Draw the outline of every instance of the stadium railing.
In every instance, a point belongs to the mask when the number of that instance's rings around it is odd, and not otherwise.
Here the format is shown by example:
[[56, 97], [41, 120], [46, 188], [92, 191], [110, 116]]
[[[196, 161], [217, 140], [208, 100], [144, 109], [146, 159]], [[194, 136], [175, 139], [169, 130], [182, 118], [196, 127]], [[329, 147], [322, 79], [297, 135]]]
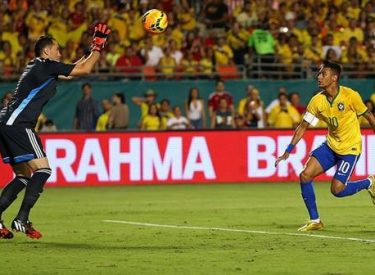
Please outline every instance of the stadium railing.
[[[223, 79], [302, 79], [310, 79], [316, 76], [317, 70], [317, 66], [302, 59], [291, 64], [285, 64], [272, 57], [269, 61], [266, 57], [258, 56], [254, 56], [244, 65], [231, 65], [215, 66], [212, 72], [208, 73], [200, 72], [197, 66], [197, 73], [190, 73], [184, 72], [183, 68], [179, 67], [146, 66], [130, 67], [116, 67], [96, 68], [90, 77], [100, 80], [139, 80], [148, 81], [165, 80], [188, 79], [215, 79], [219, 77]], [[348, 64], [343, 65], [342, 78], [375, 78], [375, 70], [370, 70], [367, 66], [363, 66]], [[21, 73], [10, 68], [0, 66], [0, 81], [5, 82], [17, 81]], [[167, 69], [173, 69], [173, 73], [162, 73]]]

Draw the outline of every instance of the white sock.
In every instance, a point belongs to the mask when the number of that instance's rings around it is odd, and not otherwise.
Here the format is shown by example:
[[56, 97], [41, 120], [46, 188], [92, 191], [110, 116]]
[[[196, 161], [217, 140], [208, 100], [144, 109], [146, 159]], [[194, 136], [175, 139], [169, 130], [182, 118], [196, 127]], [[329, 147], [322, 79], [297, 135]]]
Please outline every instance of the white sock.
[[311, 222], [316, 223], [320, 223], [320, 218], [316, 219], [312, 219]]

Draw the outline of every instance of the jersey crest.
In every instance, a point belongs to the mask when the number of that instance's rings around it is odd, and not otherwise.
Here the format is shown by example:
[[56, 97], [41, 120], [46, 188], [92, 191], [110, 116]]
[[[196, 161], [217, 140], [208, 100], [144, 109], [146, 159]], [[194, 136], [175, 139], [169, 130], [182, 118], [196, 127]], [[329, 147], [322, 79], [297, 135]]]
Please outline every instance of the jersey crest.
[[337, 104], [337, 106], [339, 111], [343, 111], [345, 108], [345, 107], [344, 103], [340, 102]]

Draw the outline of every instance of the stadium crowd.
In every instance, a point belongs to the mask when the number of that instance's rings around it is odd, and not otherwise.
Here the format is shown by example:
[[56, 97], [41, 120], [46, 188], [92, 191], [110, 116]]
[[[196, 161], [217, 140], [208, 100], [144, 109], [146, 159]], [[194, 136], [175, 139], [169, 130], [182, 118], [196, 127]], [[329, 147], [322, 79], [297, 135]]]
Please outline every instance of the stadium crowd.
[[[91, 38], [90, 30], [96, 22], [106, 22], [113, 29], [108, 46], [97, 67], [97, 72], [118, 72], [120, 77], [138, 78], [137, 74], [143, 73], [143, 66], [160, 73], [162, 78], [173, 78], [177, 72], [184, 77], [210, 77], [219, 67], [232, 66], [251, 66], [256, 57], [263, 63], [278, 63], [283, 65], [278, 69], [291, 73], [297, 69], [296, 64], [307, 66], [315, 65], [324, 59], [339, 61], [358, 72], [357, 77], [365, 76], [360, 71], [375, 71], [375, 23], [374, 19], [375, 0], [309, 0], [304, 1], [290, 0], [210, 0], [201, 1], [187, 0], [80, 0], [59, 1], [55, 0], [9, 0], [0, 2], [0, 69], [5, 76], [20, 72], [27, 61], [33, 57], [33, 41], [43, 34], [51, 34], [60, 42], [64, 61], [70, 62], [75, 60], [89, 49]], [[148, 35], [142, 26], [141, 17], [149, 8], [158, 8], [168, 13], [169, 25], [166, 32], [160, 35]], [[262, 67], [266, 72], [270, 65]]]

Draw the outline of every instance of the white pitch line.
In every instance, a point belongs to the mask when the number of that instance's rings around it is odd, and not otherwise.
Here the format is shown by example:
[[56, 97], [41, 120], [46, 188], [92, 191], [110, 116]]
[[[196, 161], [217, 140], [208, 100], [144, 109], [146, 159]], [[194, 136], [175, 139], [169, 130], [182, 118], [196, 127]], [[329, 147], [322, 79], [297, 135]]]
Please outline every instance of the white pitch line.
[[163, 224], [145, 223], [128, 221], [114, 220], [103, 220], [103, 222], [112, 223], [116, 223], [149, 227], [170, 228], [177, 229], [200, 230], [226, 231], [227, 232], [236, 232], [256, 234], [273, 235], [299, 236], [304, 237], [317, 238], [326, 239], [330, 239], [345, 240], [363, 242], [371, 243], [375, 243], [375, 239], [364, 239], [353, 237], [344, 237], [315, 234], [291, 233], [278, 232], [262, 231], [239, 229], [224, 228], [216, 227], [205, 227], [193, 226], [173, 225]]

